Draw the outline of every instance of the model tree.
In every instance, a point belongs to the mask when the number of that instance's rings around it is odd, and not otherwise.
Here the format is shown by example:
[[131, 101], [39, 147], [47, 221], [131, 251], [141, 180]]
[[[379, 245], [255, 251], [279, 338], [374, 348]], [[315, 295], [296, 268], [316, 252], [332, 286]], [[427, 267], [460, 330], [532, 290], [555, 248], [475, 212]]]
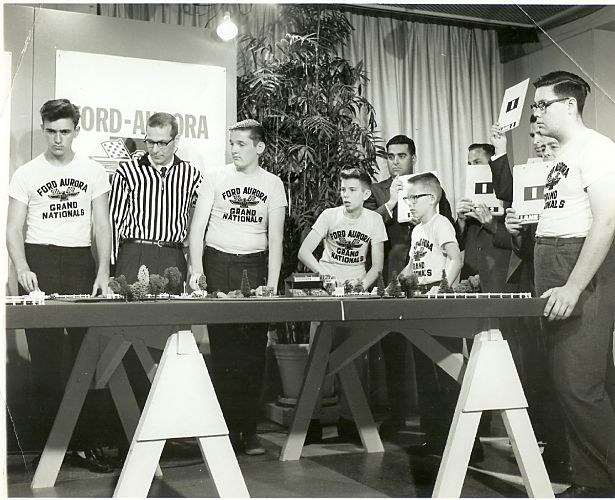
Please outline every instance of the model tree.
[[418, 277], [414, 272], [409, 274], [403, 274], [398, 277], [399, 281], [403, 291], [407, 298], [412, 298], [419, 288], [419, 282]]
[[166, 287], [166, 291], [170, 294], [176, 294], [181, 292], [180, 287], [182, 280], [182, 275], [177, 267], [168, 267], [163, 272], [163, 277], [168, 280]]
[[460, 281], [458, 285], [453, 287], [453, 290], [457, 293], [471, 293], [473, 292], [473, 288], [469, 281], [470, 280], [465, 279]]
[[115, 293], [123, 296], [127, 301], [130, 297], [131, 292], [130, 292], [126, 277], [122, 274], [120, 276], [113, 278], [109, 281], [109, 288]]
[[396, 297], [402, 297], [403, 295], [402, 288], [396, 271], [393, 271], [391, 277], [390, 284], [386, 287], [386, 291], [389, 296]]
[[469, 284], [471, 285], [473, 293], [474, 292], [480, 292], [480, 278], [478, 274], [473, 276], [468, 277]]
[[128, 286], [130, 290], [133, 299], [138, 301], [146, 299], [149, 292], [149, 285], [143, 281], [138, 281]]
[[446, 273], [446, 272], [443, 268], [442, 275], [442, 276], [439, 287], [439, 293], [451, 293], [453, 292], [452, 288], [449, 284], [448, 279]]
[[164, 292], [168, 283], [167, 279], [157, 274], [150, 274], [149, 277], [149, 290], [151, 294], [157, 297]]
[[203, 274], [201, 274], [197, 282], [199, 289], [204, 291], [207, 289], [207, 285], [206, 276]]
[[141, 265], [139, 269], [137, 275], [137, 281], [143, 283], [147, 285], [149, 285], [149, 283], [150, 277], [148, 268], [144, 265]]
[[382, 273], [380, 272], [378, 273], [377, 282], [377, 292], [378, 296], [382, 297], [386, 294], [386, 290]]
[[243, 296], [246, 297], [250, 297], [251, 295], [251, 288], [248, 276], [248, 272], [245, 268], [242, 272], [242, 276], [241, 285], [240, 289]]

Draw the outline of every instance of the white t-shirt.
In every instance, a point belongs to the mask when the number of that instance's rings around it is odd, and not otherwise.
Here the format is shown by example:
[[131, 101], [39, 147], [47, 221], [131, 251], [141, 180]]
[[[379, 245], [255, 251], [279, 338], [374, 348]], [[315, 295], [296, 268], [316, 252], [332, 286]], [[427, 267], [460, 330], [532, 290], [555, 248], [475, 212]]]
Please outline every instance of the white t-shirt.
[[586, 188], [606, 176], [615, 174], [615, 142], [591, 129], [587, 129], [562, 147], [547, 177], [544, 194], [545, 204], [539, 218], [536, 235], [543, 237], [586, 237], [593, 220], [589, 199]]
[[222, 168], [206, 173], [199, 191], [199, 196], [203, 196], [207, 199], [214, 199], [209, 221], [205, 235], [205, 244], [224, 252], [235, 254], [248, 254], [266, 250], [268, 246], [268, 215], [274, 210], [287, 206], [284, 185], [277, 176], [259, 167], [255, 173], [249, 174], [237, 171], [234, 165], [228, 165]]
[[435, 282], [440, 281], [442, 277], [442, 272], [445, 268], [447, 258], [442, 247], [449, 242], [456, 242], [455, 230], [453, 226], [447, 218], [437, 213], [426, 223], [420, 223], [412, 230], [411, 245], [409, 254], [412, 262], [412, 271], [418, 276], [419, 284], [423, 285]]
[[343, 281], [351, 279], [361, 279], [366, 273], [365, 263], [370, 242], [376, 243], [388, 240], [385, 227], [380, 214], [364, 208], [358, 218], [351, 218], [346, 215], [344, 206], [332, 208], [325, 209], [318, 218], [312, 228], [324, 241], [324, 249], [323, 254], [319, 262], [329, 275], [335, 276], [338, 281]]
[[92, 201], [110, 190], [109, 178], [103, 167], [85, 156], [76, 154], [69, 164], [63, 166], [51, 165], [42, 154], [16, 170], [9, 184], [9, 196], [27, 205], [27, 225], [25, 243], [63, 246], [68, 247], [85, 247], [91, 245], [92, 210]]

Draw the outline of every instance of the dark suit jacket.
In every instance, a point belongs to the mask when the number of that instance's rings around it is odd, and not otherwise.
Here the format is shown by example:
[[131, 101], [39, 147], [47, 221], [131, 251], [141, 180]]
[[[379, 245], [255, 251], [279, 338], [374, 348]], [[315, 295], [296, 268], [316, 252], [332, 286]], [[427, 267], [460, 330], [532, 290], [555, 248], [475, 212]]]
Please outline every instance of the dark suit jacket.
[[[390, 279], [393, 269], [399, 273], [407, 264], [411, 239], [411, 233], [414, 226], [409, 223], [399, 223], [397, 220], [398, 216], [397, 205], [390, 215], [384, 204], [389, 200], [389, 191], [393, 179], [389, 178], [385, 180], [371, 185], [371, 190], [372, 194], [364, 204], [364, 207], [377, 212], [381, 215], [387, 231], [388, 239], [384, 246], [385, 257], [383, 275], [387, 283]], [[439, 211], [453, 223], [452, 213], [450, 205], [443, 190], [442, 197], [439, 204]]]
[[[522, 233], [522, 243], [520, 248], [512, 244], [513, 251], [511, 255], [508, 267], [507, 278], [507, 283], [517, 283], [519, 291], [530, 291], [534, 294], [534, 265], [533, 252], [536, 224], [525, 226], [527, 227]], [[497, 198], [512, 204], [513, 198], [513, 177], [507, 155], [505, 154], [488, 163], [491, 168], [494, 187]]]

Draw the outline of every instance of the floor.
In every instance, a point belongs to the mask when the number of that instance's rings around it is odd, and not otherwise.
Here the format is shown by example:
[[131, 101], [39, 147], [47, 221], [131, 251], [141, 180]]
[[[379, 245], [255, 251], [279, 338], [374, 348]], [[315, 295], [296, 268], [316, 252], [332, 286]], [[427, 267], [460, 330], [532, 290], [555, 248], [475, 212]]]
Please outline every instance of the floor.
[[[325, 427], [322, 443], [307, 445], [300, 461], [279, 462], [278, 457], [285, 435], [285, 428], [270, 422], [263, 422], [259, 427], [259, 434], [266, 448], [266, 454], [261, 456], [237, 456], [249, 493], [253, 497], [430, 497], [439, 463], [439, 457], [412, 457], [405, 451], [409, 445], [419, 442], [421, 437], [417, 430], [417, 422], [409, 419], [405, 430], [384, 441], [385, 453], [364, 454], [360, 445], [340, 442], [333, 426]], [[111, 474], [97, 474], [63, 464], [55, 488], [31, 490], [30, 483], [34, 472], [30, 463], [35, 455], [10, 454], [8, 458], [8, 494], [12, 497], [111, 497], [119, 475], [119, 469]], [[216, 490], [202, 461], [198, 447], [193, 440], [174, 440], [167, 443], [161, 461], [164, 477], [153, 481], [149, 497], [217, 497]], [[477, 466], [470, 466], [462, 492], [463, 497], [495, 498], [502, 497], [527, 497], [511, 447], [506, 437], [481, 437], [486, 459]], [[493, 434], [502, 436], [501, 428], [492, 424]], [[567, 485], [553, 484], [555, 493], [562, 491]]]

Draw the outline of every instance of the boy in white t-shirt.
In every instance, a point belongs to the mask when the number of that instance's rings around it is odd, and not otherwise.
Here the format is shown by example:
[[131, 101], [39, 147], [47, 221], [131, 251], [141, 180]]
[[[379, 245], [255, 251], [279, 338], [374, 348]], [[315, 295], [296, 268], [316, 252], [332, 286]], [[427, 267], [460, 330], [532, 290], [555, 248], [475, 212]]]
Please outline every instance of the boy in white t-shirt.
[[408, 264], [401, 273], [406, 274], [413, 272], [418, 276], [420, 286], [425, 290], [439, 283], [442, 277], [442, 270], [446, 271], [448, 282], [452, 284], [457, 278], [463, 263], [454, 228], [448, 219], [438, 213], [437, 209], [442, 190], [438, 180], [433, 174], [427, 173], [413, 177], [409, 180], [406, 199], [415, 217], [421, 221], [413, 230]]
[[[75, 294], [107, 294], [111, 243], [108, 197], [110, 186], [107, 174], [102, 166], [73, 151], [72, 144], [79, 132], [80, 109], [65, 98], [46, 101], [40, 110], [42, 122], [41, 129], [47, 145], [47, 150], [16, 170], [9, 183], [9, 202], [6, 234], [8, 251], [16, 271], [20, 294], [39, 290], [46, 293]], [[62, 398], [65, 372], [70, 370], [87, 328], [67, 328], [67, 337], [72, 356], [66, 356], [64, 328], [48, 329], [25, 329], [32, 368], [34, 392], [35, 429], [41, 439], [46, 439]], [[97, 448], [96, 423], [81, 421], [83, 428], [80, 449], [84, 451], [84, 457], [74, 453], [72, 460], [74, 465], [85, 467], [94, 472], [112, 472], [111, 468]], [[91, 245], [93, 228], [96, 235], [95, 251], [98, 263], [93, 258]], [[92, 408], [91, 414], [101, 414], [101, 409], [96, 403], [97, 409]]]
[[[406, 200], [416, 218], [420, 221], [412, 232], [408, 266], [402, 270], [402, 274], [413, 272], [418, 275], [421, 292], [426, 292], [441, 281], [443, 269], [445, 270], [449, 283], [453, 283], [459, 275], [462, 265], [462, 259], [452, 223], [437, 211], [442, 189], [437, 178], [432, 173], [425, 173], [411, 178], [408, 183]], [[421, 430], [425, 435], [423, 444], [411, 447], [408, 452], [412, 454], [441, 454], [444, 449], [459, 392], [459, 385], [430, 359], [416, 348], [414, 352], [419, 405], [421, 409]], [[453, 338], [440, 338], [439, 341], [452, 352], [460, 352], [462, 347], [461, 339]], [[479, 445], [475, 444], [471, 460], [478, 459]]]
[[[259, 166], [259, 159], [265, 150], [265, 131], [258, 121], [247, 119], [230, 127], [229, 142], [234, 164], [207, 173], [201, 185], [189, 233], [189, 260], [191, 271], [190, 286], [197, 290], [199, 278], [205, 273], [209, 290], [227, 292], [240, 288], [244, 269], [247, 273], [251, 287], [262, 290], [264, 284], [276, 292], [281, 268], [284, 219], [287, 204], [283, 182], [275, 175]], [[229, 431], [230, 440], [235, 449], [249, 455], [265, 454], [265, 450], [257, 435], [257, 424], [260, 413], [259, 400], [264, 369], [267, 338], [267, 323], [257, 323], [245, 325], [208, 325], [214, 384]]]
[[[334, 276], [339, 286], [348, 280], [354, 285], [362, 285], [364, 290], [371, 286], [382, 271], [384, 258], [384, 242], [388, 239], [385, 226], [380, 214], [364, 208], [363, 204], [371, 195], [371, 178], [362, 168], [349, 168], [340, 172], [340, 192], [343, 205], [323, 210], [314, 224], [311, 231], [301, 245], [298, 257], [309, 269], [320, 274]], [[339, 437], [343, 439], [358, 439], [358, 433], [345, 399], [343, 398], [340, 418], [337, 425]], [[324, 241], [324, 251], [319, 261], [312, 254], [321, 241]], [[340, 341], [349, 334], [339, 327], [335, 330]], [[371, 268], [366, 270], [366, 259], [371, 246]], [[356, 362], [359, 373], [363, 370], [363, 361], [359, 358]]]
[[[361, 284], [365, 290], [374, 283], [378, 275], [382, 271], [384, 255], [383, 246], [387, 238], [386, 229], [380, 215], [370, 210], [364, 209], [363, 204], [371, 194], [371, 179], [364, 170], [357, 168], [343, 170], [340, 174], [340, 190], [343, 206], [326, 209], [320, 215], [300, 247], [298, 257], [310, 270], [321, 274], [334, 276], [339, 285], [349, 280], [355, 284]], [[324, 249], [321, 259], [317, 261], [313, 254], [314, 250], [324, 239]], [[366, 269], [366, 259], [371, 244], [371, 266], [369, 270]]]

